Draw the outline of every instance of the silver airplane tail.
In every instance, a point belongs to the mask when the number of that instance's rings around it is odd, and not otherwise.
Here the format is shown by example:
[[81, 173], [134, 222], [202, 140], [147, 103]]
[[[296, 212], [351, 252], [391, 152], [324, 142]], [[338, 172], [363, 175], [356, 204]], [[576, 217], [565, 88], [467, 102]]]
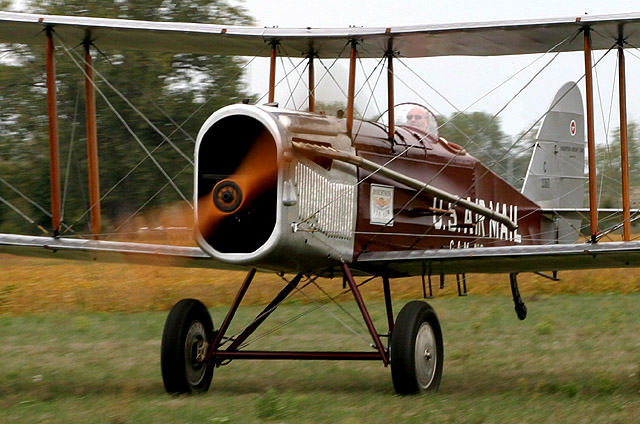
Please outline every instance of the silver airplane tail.
[[549, 243], [574, 243], [579, 235], [580, 219], [566, 219], [562, 217], [562, 211], [575, 210], [583, 207], [584, 197], [584, 168], [585, 142], [583, 105], [580, 91], [575, 82], [568, 82], [559, 89], [551, 103], [550, 108], [538, 131], [532, 155], [522, 189], [522, 193], [541, 207], [548, 220], [543, 221], [542, 239]]

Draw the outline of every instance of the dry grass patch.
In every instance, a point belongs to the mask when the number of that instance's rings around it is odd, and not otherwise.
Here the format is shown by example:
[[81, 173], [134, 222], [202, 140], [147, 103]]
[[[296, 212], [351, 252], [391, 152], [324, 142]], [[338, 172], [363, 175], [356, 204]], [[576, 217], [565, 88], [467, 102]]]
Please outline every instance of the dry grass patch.
[[[51, 259], [27, 258], [9, 255], [0, 255], [0, 314], [18, 315], [54, 311], [135, 311], [168, 310], [179, 299], [193, 297], [200, 299], [209, 307], [228, 305], [233, 299], [245, 275], [243, 271], [230, 271], [137, 265], [63, 261]], [[532, 274], [520, 274], [519, 279], [521, 291], [525, 297], [553, 294], [602, 293], [640, 293], [640, 278], [637, 273], [628, 269], [609, 269], [560, 272], [558, 282]], [[507, 275], [467, 275], [467, 286], [471, 295], [510, 295]], [[285, 284], [277, 275], [260, 273], [244, 299], [246, 304], [265, 304]], [[392, 279], [392, 294], [395, 299], [414, 299], [422, 296], [422, 285], [420, 277]], [[435, 280], [433, 286], [434, 294], [439, 297], [457, 297], [455, 276], [447, 276], [445, 290], [440, 290]], [[374, 280], [361, 288], [366, 299], [379, 299], [383, 297], [382, 286], [379, 280]], [[333, 296], [342, 292], [342, 279], [319, 279], [319, 284]], [[310, 300], [298, 295], [297, 300], [304, 303]], [[341, 298], [349, 301], [352, 295], [348, 294]]]

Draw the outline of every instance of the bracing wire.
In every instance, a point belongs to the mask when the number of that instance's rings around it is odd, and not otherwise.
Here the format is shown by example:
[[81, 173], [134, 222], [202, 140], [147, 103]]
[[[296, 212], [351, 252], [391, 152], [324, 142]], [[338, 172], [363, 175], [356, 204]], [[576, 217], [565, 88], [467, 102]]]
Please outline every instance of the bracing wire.
[[[287, 72], [285, 72], [284, 76], [279, 79], [276, 83], [275, 86], [276, 88], [281, 85], [282, 81], [286, 81], [287, 85], [289, 84], [288, 79], [290, 74], [294, 73], [292, 72], [297, 72], [297, 68], [302, 64], [302, 60], [298, 65], [293, 67], [292, 69]], [[270, 93], [266, 92], [257, 100], [257, 103], [259, 103]], [[282, 57], [280, 56], [281, 61], [282, 61]], [[282, 67], [284, 68], [284, 64]], [[291, 94], [291, 89], [290, 92]]]
[[[291, 87], [291, 85], [288, 77], [284, 79], [286, 83], [289, 93], [290, 93], [284, 107], [286, 108], [288, 105], [289, 101], [291, 101], [294, 110], [297, 110], [297, 107], [294, 96], [294, 91]], [[283, 70], [285, 67], [284, 59], [281, 54], [279, 57], [281, 66]]]
[[[105, 78], [103, 74], [92, 65], [92, 69], [95, 75], [97, 76], [119, 97], [135, 112], [143, 119], [145, 123], [157, 133], [162, 138], [163, 142], [167, 142], [173, 149], [189, 163], [193, 166], [193, 161], [190, 156], [187, 155], [166, 135], [138, 108], [119, 90]], [[86, 76], [84, 69], [79, 64], [76, 60], [82, 60], [81, 58], [73, 59], [73, 50], [68, 50], [61, 41], [64, 48], [76, 65], [80, 67], [85, 75]], [[98, 89], [94, 81], [92, 84], [97, 91]]]
[[[97, 93], [99, 93], [109, 108], [119, 120], [146, 154], [149, 159], [151, 159], [154, 164], [163, 175], [170, 183], [174, 189], [187, 204], [192, 207], [191, 203], [184, 195], [171, 178], [166, 172], [133, 130], [123, 117], [122, 115], [108, 99], [101, 89], [92, 80], [92, 84]], [[61, 41], [60, 43], [67, 54], [74, 63], [81, 71], [87, 77], [86, 73], [83, 67], [78, 63], [76, 59], [63, 42]], [[91, 204], [91, 207], [74, 222], [70, 225], [72, 226], [78, 222], [96, 206]]]
[[63, 192], [61, 214], [61, 219], [64, 219], [64, 214], [69, 182], [70, 174], [71, 163], [73, 148], [75, 137], [75, 132], [77, 125], [77, 115], [79, 104], [80, 90], [76, 90], [76, 96], [73, 119], [71, 125], [71, 130], [69, 150], [68, 152], [64, 187]]
[[[169, 186], [169, 182], [167, 182], [159, 189], [145, 202], [134, 212], [117, 227], [114, 231], [114, 233], [117, 233], [140, 212], [156, 197]], [[185, 171], [190, 168], [190, 165], [187, 165], [181, 169], [173, 178], [175, 180], [179, 176]]]
[[[466, 192], [459, 196], [464, 199], [469, 192], [477, 185], [479, 181], [489, 173], [489, 167], [493, 164], [497, 163], [508, 154], [532, 128], [540, 122], [547, 112], [545, 112], [523, 135], [518, 138], [497, 158], [491, 164], [487, 164], [487, 170], [481, 175], [475, 179], [472, 185], [468, 188]], [[506, 103], [485, 125], [480, 131], [484, 130], [491, 122], [497, 118], [499, 114], [505, 110], [525, 89], [528, 86], [558, 57], [560, 51], [554, 54], [553, 58], [540, 69], [518, 92], [509, 99]], [[429, 179], [425, 184], [431, 184], [455, 159], [461, 152], [462, 150], [458, 152]], [[407, 208], [409, 204], [419, 196], [423, 191], [419, 190], [400, 208], [398, 212], [394, 211], [394, 218]], [[416, 240], [410, 248], [412, 248], [425, 236], [431, 231], [432, 227], [429, 227], [421, 236], [417, 236]], [[475, 137], [474, 135], [463, 147], [470, 143]], [[380, 231], [380, 234], [388, 227], [384, 226]], [[568, 37], [562, 42], [565, 42], [572, 37]], [[554, 106], [552, 105], [549, 110]], [[576, 33], [574, 37], [578, 35]], [[456, 205], [450, 205], [453, 207]]]
[[[376, 64], [376, 65], [369, 74], [366, 74], [361, 58], [359, 56], [358, 59], [360, 64], [359, 68], [360, 68], [365, 78], [364, 85], [363, 83], [361, 87], [355, 94], [356, 97], [363, 90], [366, 85], [370, 93], [366, 103], [365, 108], [362, 113], [363, 119], [365, 117], [372, 100], [377, 110], [378, 114], [382, 113], [376, 99], [375, 94], [375, 89], [376, 89], [385, 69], [382, 65], [386, 58], [383, 56]], [[370, 81], [374, 74], [379, 67], [380, 69], [377, 75], [377, 77], [372, 88]], [[358, 132], [356, 130], [356, 135]]]
[[[184, 125], [186, 121], [181, 124], [179, 124], [146, 92], [140, 89], [140, 87], [136, 84], [132, 83], [130, 79], [125, 75], [125, 77], [132, 87], [144, 96], [146, 100], [150, 102], [158, 111], [176, 127], [167, 137], [170, 139], [177, 131], [179, 131], [192, 142], [195, 144], [195, 139], [184, 129]], [[92, 43], [92, 45], [96, 50], [111, 66], [115, 66], [111, 60], [111, 58], [100, 49], [96, 45]]]
[[[545, 112], [525, 133], [511, 144], [501, 156], [496, 159], [496, 161], [500, 160], [511, 151], [516, 144], [519, 143], [526, 133], [535, 127], [543, 118], [547, 112]], [[478, 177], [474, 183], [475, 184], [489, 173], [489, 169], [487, 169], [483, 174]], [[604, 59], [608, 52], [610, 52], [613, 47], [611, 47], [593, 66], [597, 66], [600, 61]], [[582, 79], [584, 79], [585, 75], [583, 75], [579, 80], [575, 82], [576, 86]], [[466, 196], [469, 191], [473, 186], [467, 191], [467, 192], [460, 196], [462, 198]], [[525, 215], [518, 219], [523, 219], [531, 214], [527, 214]], [[556, 105], [554, 104], [549, 107], [549, 111]], [[563, 99], [561, 97], [558, 102]], [[535, 76], [539, 75], [539, 71], [537, 75]], [[431, 229], [429, 228], [427, 232]]]
[[[316, 282], [318, 276], [314, 276], [302, 287], [295, 287], [296, 292], [300, 293], [312, 302], [314, 306], [304, 311], [271, 329], [260, 334], [243, 343], [239, 348], [244, 348], [253, 343], [273, 333], [299, 319], [319, 309], [325, 310], [331, 316], [338, 320], [344, 327], [370, 346], [371, 341], [326, 309], [326, 304], [321, 303], [307, 295], [303, 290], [311, 284], [319, 287]], [[337, 299], [350, 292], [350, 289], [345, 289], [333, 297], [323, 291], [328, 300], [328, 302], [338, 304]], [[349, 317], [351, 318], [364, 329], [362, 323], [351, 314], [346, 312]], [[284, 300], [265, 312], [265, 314], [270, 313], [281, 304]], [[371, 278], [357, 285], [361, 287], [369, 282], [374, 278]], [[263, 315], [259, 315], [256, 320], [260, 319]], [[238, 334], [245, 330], [243, 328]]]
[[[188, 121], [200, 110], [213, 99], [217, 96], [217, 95], [229, 82], [234, 80], [240, 74], [255, 60], [256, 56], [245, 63], [244, 66], [235, 73], [223, 84], [207, 99], [200, 105], [180, 124], [166, 137], [168, 138], [172, 136]], [[104, 199], [121, 184], [138, 168], [148, 159], [150, 158], [154, 160], [153, 156], [148, 155], [142, 159], [130, 170], [109, 189], [101, 196], [100, 201]], [[153, 148], [150, 152], [152, 154], [156, 152], [163, 144], [164, 140]], [[171, 182], [184, 171], [180, 171], [173, 179], [169, 179], [168, 185], [176, 186]], [[81, 220], [85, 216], [88, 214], [91, 209], [88, 209], [82, 216], [78, 218], [74, 224]], [[187, 204], [192, 207], [191, 203], [187, 201]], [[101, 93], [100, 93], [104, 99], [106, 97]], [[149, 203], [146, 201], [145, 205]]]

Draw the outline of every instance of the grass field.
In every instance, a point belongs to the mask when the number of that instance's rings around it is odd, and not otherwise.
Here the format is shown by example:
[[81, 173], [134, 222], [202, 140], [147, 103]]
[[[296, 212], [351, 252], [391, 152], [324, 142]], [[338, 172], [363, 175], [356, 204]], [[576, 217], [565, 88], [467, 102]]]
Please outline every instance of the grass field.
[[[164, 393], [159, 368], [159, 347], [166, 311], [180, 297], [198, 297], [210, 306], [215, 325], [219, 324], [243, 274], [119, 265], [81, 264], [0, 256], [0, 423], [46, 422], [79, 423], [266, 422], [297, 422], [386, 423], [391, 422], [510, 423], [537, 422], [604, 423], [637, 423], [640, 408], [640, 290], [634, 272], [615, 270], [565, 274], [561, 283], [523, 275], [521, 287], [530, 315], [523, 323], [515, 318], [506, 277], [469, 276], [470, 297], [457, 298], [453, 279], [431, 302], [441, 319], [445, 338], [445, 369], [440, 393], [431, 396], [401, 397], [394, 395], [389, 371], [377, 362], [236, 361], [215, 371], [211, 390], [206, 395], [173, 397]], [[305, 349], [366, 349], [368, 340], [363, 329], [334, 304], [325, 307], [365, 338], [356, 337], [321, 309], [255, 342], [250, 348]], [[236, 331], [261, 309], [260, 305], [281, 285], [277, 277], [260, 275], [231, 331]], [[268, 320], [263, 333], [315, 306], [297, 295]], [[379, 331], [386, 331], [385, 315], [378, 281], [362, 288]], [[396, 314], [406, 299], [421, 297], [420, 280], [393, 281]], [[340, 306], [356, 317], [359, 313], [348, 295]], [[341, 291], [340, 281], [324, 281], [323, 288], [335, 293]]]

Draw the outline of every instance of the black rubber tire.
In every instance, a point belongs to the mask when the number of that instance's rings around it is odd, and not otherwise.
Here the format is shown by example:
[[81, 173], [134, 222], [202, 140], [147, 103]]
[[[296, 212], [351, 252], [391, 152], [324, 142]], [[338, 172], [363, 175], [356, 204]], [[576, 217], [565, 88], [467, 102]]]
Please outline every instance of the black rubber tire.
[[442, 331], [436, 314], [432, 307], [425, 302], [419, 301], [413, 301], [406, 304], [399, 313], [391, 337], [391, 347], [390, 356], [392, 380], [396, 393], [402, 395], [431, 392], [439, 389], [443, 371], [444, 353]]
[[161, 368], [164, 385], [167, 392], [177, 394], [206, 392], [209, 388], [212, 378], [214, 365], [195, 361], [195, 349], [198, 343], [205, 340], [209, 347], [213, 341], [213, 322], [207, 309], [200, 301], [193, 299], [183, 299], [174, 305], [166, 320], [163, 333], [161, 347]]

